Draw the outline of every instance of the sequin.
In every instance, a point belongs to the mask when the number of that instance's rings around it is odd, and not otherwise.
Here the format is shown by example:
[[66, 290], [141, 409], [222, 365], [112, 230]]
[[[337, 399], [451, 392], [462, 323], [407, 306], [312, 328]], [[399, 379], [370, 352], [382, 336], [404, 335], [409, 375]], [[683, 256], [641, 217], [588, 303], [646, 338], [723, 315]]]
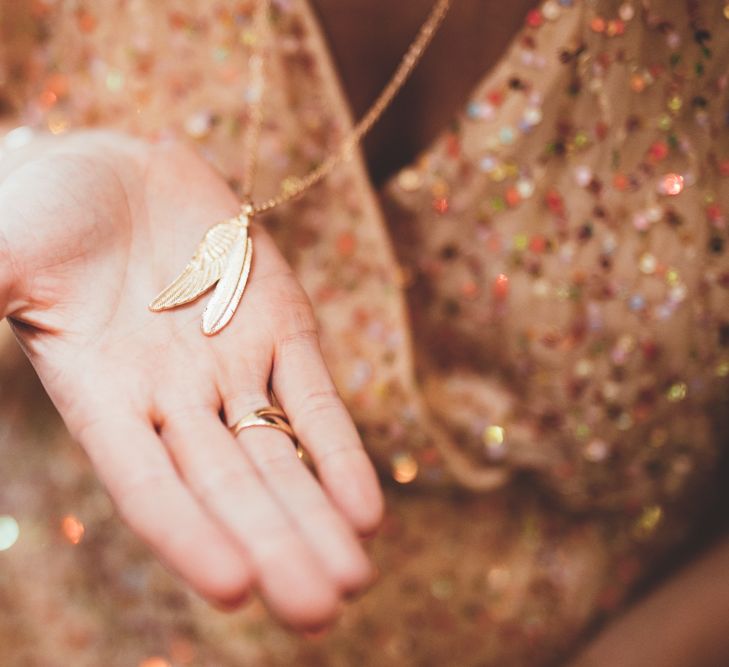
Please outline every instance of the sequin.
[[526, 17], [526, 21], [527, 25], [531, 27], [536, 28], [542, 25], [544, 21], [541, 11], [538, 9], [533, 9], [528, 12]]
[[422, 185], [422, 179], [420, 174], [416, 169], [410, 168], [406, 168], [399, 173], [398, 178], [398, 184], [405, 192], [414, 192], [420, 189]]
[[534, 182], [531, 180], [522, 178], [517, 181], [515, 185], [517, 191], [522, 199], [527, 199], [533, 195], [535, 189]]
[[656, 141], [650, 146], [649, 151], [649, 155], [652, 161], [656, 162], [661, 161], [667, 157], [668, 153], [668, 144], [664, 141]]
[[391, 457], [391, 462], [392, 476], [398, 483], [405, 484], [411, 483], [417, 477], [418, 471], [418, 464], [414, 457], [409, 453], [405, 452], [398, 452]]
[[679, 402], [685, 399], [687, 395], [688, 388], [685, 382], [678, 382], [671, 385], [668, 390], [666, 394], [667, 399], [671, 402]]
[[651, 223], [647, 216], [642, 212], [637, 212], [633, 217], [633, 225], [637, 231], [645, 231], [649, 228]]
[[526, 109], [523, 116], [523, 120], [526, 126], [530, 128], [535, 126], [542, 122], [543, 115], [541, 109], [538, 107], [531, 107]]
[[651, 535], [657, 528], [663, 517], [663, 511], [661, 507], [657, 505], [652, 505], [644, 508], [642, 513], [636, 522], [634, 528], [634, 535], [639, 539], [643, 539]]
[[541, 8], [544, 18], [551, 21], [555, 20], [559, 17], [560, 13], [560, 7], [555, 0], [546, 0]]
[[433, 209], [439, 214], [445, 214], [449, 208], [449, 204], [448, 199], [444, 197], [440, 197], [433, 200]]
[[635, 14], [635, 10], [631, 2], [625, 2], [621, 4], [618, 10], [618, 14], [623, 21], [631, 21]]
[[575, 180], [580, 187], [585, 187], [591, 182], [593, 177], [593, 173], [589, 166], [581, 165], [576, 167], [574, 171]]
[[0, 515], [0, 551], [6, 550], [12, 547], [16, 542], [19, 536], [20, 530], [18, 522], [16, 521], [14, 517], [7, 515]]
[[680, 174], [670, 173], [663, 176], [659, 185], [659, 191], [663, 194], [670, 196], [674, 196], [680, 194], [684, 187], [684, 178]]
[[200, 111], [189, 116], [185, 122], [185, 130], [188, 135], [195, 139], [202, 139], [209, 135], [210, 131], [212, 130], [213, 120], [211, 112], [207, 111]]
[[495, 109], [492, 104], [483, 102], [471, 102], [467, 107], [467, 114], [471, 119], [478, 120], [488, 120], [494, 117], [495, 113]]
[[68, 515], [62, 519], [62, 530], [65, 537], [70, 543], [75, 545], [80, 543], [84, 535], [85, 529], [83, 524], [76, 516]]
[[507, 275], [503, 274], [499, 274], [495, 279], [493, 283], [492, 292], [495, 299], [500, 301], [506, 299], [509, 292], [509, 279]]
[[484, 429], [483, 438], [487, 456], [493, 460], [501, 460], [505, 455], [506, 451], [505, 428], [498, 425], [489, 425]]
[[606, 27], [606, 23], [605, 19], [599, 16], [595, 16], [590, 23], [590, 28], [593, 32], [600, 33], [605, 32]]
[[673, 112], [676, 113], [682, 108], [683, 104], [683, 100], [678, 96], [674, 96], [670, 98], [667, 103], [667, 107]]
[[657, 263], [655, 256], [650, 253], [643, 253], [639, 260], [639, 267], [642, 273], [650, 275], [654, 273], [656, 269]]
[[597, 463], [605, 461], [610, 453], [610, 446], [603, 440], [597, 438], [588, 442], [583, 449], [583, 455], [586, 460], [590, 462]]
[[642, 295], [637, 294], [630, 297], [628, 305], [631, 311], [640, 311], [644, 309], [646, 304], [645, 299]]

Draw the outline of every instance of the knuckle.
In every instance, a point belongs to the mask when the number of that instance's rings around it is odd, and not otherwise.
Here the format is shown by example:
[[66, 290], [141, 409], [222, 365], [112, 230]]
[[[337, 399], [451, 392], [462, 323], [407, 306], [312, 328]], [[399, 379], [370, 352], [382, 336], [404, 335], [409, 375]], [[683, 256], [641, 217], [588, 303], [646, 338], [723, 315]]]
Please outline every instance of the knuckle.
[[286, 354], [295, 348], [300, 347], [308, 348], [318, 345], [318, 331], [315, 323], [311, 322], [305, 323], [299, 322], [297, 326], [293, 327], [278, 337], [278, 347], [282, 354]]
[[309, 421], [312, 417], [330, 414], [334, 411], [339, 410], [342, 406], [342, 402], [337, 390], [333, 387], [329, 387], [324, 389], [312, 390], [306, 393], [302, 398], [299, 406], [295, 413], [299, 422]]
[[269, 399], [260, 391], [253, 391], [250, 389], [242, 389], [232, 393], [225, 399], [224, 406], [225, 413], [229, 426], [233, 426], [236, 421], [242, 418], [250, 412], [269, 403]]

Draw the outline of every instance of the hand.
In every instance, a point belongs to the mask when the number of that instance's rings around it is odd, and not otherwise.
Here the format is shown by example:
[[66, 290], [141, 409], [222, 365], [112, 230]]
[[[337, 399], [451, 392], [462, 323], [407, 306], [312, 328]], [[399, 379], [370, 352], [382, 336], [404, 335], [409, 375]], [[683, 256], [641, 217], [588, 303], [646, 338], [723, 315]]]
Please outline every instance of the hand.
[[[238, 213], [238, 202], [221, 178], [192, 151], [176, 144], [149, 144], [113, 132], [82, 132], [58, 140], [16, 169], [0, 184], [0, 239], [6, 242], [13, 269], [9, 314], [17, 335], [69, 429], [83, 447], [127, 524], [174, 570], [210, 601], [236, 606], [255, 586], [280, 621], [298, 629], [318, 628], [335, 618], [341, 596], [361, 590], [371, 581], [372, 569], [355, 533], [370, 534], [380, 521], [383, 503], [375, 474], [349, 415], [336, 392], [321, 355], [310, 302], [268, 234], [256, 219], [250, 227], [255, 250], [248, 286], [232, 323], [215, 337], [205, 337], [199, 325], [205, 299], [172, 311], [152, 314], [146, 305], [186, 264], [208, 226]], [[274, 428], [247, 428], [234, 439], [226, 427], [254, 409], [271, 403], [270, 385], [315, 465], [324, 489], [297, 457], [290, 438]]]

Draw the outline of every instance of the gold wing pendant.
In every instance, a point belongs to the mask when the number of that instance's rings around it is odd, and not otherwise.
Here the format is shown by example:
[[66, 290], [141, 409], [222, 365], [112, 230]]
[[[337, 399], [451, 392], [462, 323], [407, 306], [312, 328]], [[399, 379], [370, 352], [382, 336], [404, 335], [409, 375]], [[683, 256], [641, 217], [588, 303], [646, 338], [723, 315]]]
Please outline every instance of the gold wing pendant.
[[203, 332], [207, 335], [213, 335], [222, 329], [229, 322], [236, 310], [245, 288], [250, 270], [253, 249], [252, 241], [244, 228], [236, 240], [228, 256], [226, 267], [214, 292], [203, 313]]
[[243, 226], [235, 218], [218, 224], [209, 229], [204, 236], [193, 257], [184, 270], [174, 281], [159, 294], [149, 306], [151, 311], [160, 311], [173, 308], [193, 301], [210, 288], [221, 276], [225, 267], [227, 256], [230, 252]]
[[203, 315], [203, 332], [210, 336], [221, 330], [231, 319], [240, 301], [247, 281], [252, 259], [252, 241], [248, 233], [249, 216], [242, 214], [214, 226], [207, 231], [192, 258], [182, 273], [149, 304], [150, 310], [157, 312], [177, 307], [195, 300], [217, 282], [219, 283]]

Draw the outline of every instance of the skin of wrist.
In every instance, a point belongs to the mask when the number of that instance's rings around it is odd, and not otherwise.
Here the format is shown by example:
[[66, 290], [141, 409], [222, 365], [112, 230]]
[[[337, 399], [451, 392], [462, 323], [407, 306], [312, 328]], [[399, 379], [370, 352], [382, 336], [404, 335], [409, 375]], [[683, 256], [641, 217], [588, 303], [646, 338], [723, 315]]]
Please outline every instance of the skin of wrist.
[[[3, 233], [2, 224], [0, 221], [0, 319], [4, 319], [11, 311], [11, 305], [14, 299], [16, 281], [13, 268], [13, 263], [8, 243]], [[3, 211], [0, 208], [0, 217]]]
[[35, 148], [36, 133], [26, 128], [13, 126], [5, 122], [0, 125], [0, 320], [12, 314], [17, 296], [17, 275], [8, 232], [9, 218], [12, 214], [12, 209], [7, 200], [7, 195], [3, 191], [3, 184], [8, 175], [24, 163], [27, 158], [27, 153], [32, 154]]

